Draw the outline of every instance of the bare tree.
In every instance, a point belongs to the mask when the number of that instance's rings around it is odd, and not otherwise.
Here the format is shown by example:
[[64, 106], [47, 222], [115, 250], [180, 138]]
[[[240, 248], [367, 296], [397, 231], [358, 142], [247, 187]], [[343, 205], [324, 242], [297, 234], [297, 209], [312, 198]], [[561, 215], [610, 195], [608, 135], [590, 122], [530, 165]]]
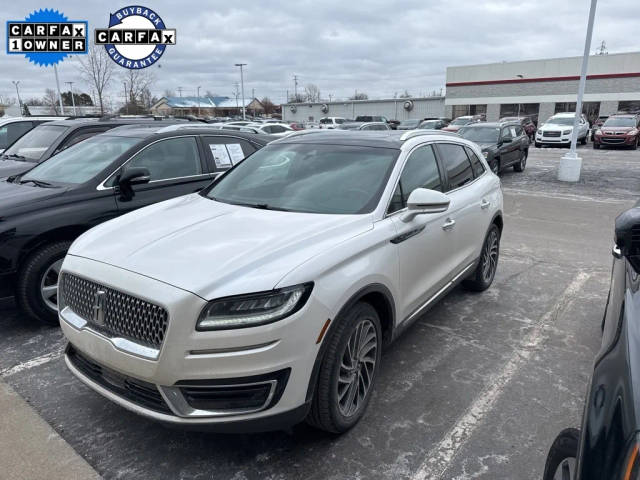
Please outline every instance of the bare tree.
[[59, 99], [57, 93], [53, 89], [47, 88], [45, 91], [45, 95], [42, 99], [42, 104], [48, 107], [55, 115], [59, 115]]
[[366, 100], [369, 98], [367, 94], [362, 92], [356, 92], [353, 96], [349, 97], [349, 100]]
[[273, 113], [277, 111], [277, 106], [267, 97], [265, 97], [260, 101], [264, 109], [264, 113], [268, 115]]
[[304, 90], [304, 94], [306, 98], [306, 101], [312, 102], [316, 102], [320, 100], [320, 91], [316, 84], [309, 84], [307, 85], [306, 85]]
[[163, 97], [169, 98], [170, 97], [175, 97], [175, 91], [174, 91], [170, 89], [165, 89], [163, 93]]
[[28, 98], [22, 102], [24, 105], [33, 106], [43, 106], [44, 104], [42, 99], [41, 98], [31, 97], [33, 98]]
[[405, 90], [401, 95], [400, 93], [399, 98], [411, 98], [412, 96], [405, 88]]
[[104, 96], [113, 75], [116, 64], [111, 59], [108, 55], [104, 47], [94, 45], [89, 47], [89, 53], [85, 56], [78, 56], [78, 68], [83, 79], [89, 84], [90, 88], [97, 98], [101, 115], [105, 113], [104, 102]]
[[290, 95], [289, 100], [290, 103], [304, 103], [306, 100], [306, 95], [305, 95], [301, 93], [297, 93], [297, 94]]
[[123, 113], [138, 114], [147, 112], [149, 107], [149, 103], [151, 96], [150, 89], [155, 80], [155, 76], [147, 69], [129, 69], [121, 75], [126, 89], [127, 100], [126, 104], [123, 108]]

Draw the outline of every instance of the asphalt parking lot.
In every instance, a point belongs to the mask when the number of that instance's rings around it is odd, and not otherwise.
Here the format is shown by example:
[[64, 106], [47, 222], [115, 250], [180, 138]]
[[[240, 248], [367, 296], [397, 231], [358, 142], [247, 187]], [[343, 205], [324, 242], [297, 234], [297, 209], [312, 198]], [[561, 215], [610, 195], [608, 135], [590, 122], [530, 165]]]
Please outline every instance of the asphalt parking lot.
[[[505, 222], [500, 263], [493, 287], [481, 295], [457, 289], [413, 325], [385, 354], [375, 394], [363, 420], [349, 433], [337, 438], [301, 424], [289, 431], [247, 435], [222, 435], [172, 430], [120, 409], [84, 386], [67, 371], [61, 356], [64, 342], [58, 329], [40, 327], [26, 320], [11, 306], [0, 311], [0, 376], [28, 402], [49, 425], [105, 479], [207, 478], [218, 479], [471, 479], [539, 479], [549, 445], [560, 429], [579, 424], [586, 386], [600, 339], [600, 327], [608, 289], [614, 216], [634, 204], [640, 190], [640, 151], [593, 150], [590, 144], [579, 149], [584, 161], [582, 182], [562, 185], [554, 179], [562, 149], [531, 149], [525, 173], [504, 172], [502, 176], [505, 198]], [[17, 435], [21, 432], [0, 432], [0, 436]]]

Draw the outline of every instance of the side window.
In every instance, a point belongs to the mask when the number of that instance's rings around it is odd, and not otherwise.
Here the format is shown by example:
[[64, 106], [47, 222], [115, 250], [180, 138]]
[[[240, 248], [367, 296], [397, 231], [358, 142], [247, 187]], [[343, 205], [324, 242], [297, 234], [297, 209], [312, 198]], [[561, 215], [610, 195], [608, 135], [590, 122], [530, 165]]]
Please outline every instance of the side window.
[[268, 134], [274, 133], [272, 129], [273, 127], [269, 125], [263, 127], [263, 131]]
[[513, 138], [515, 138], [521, 134], [521, 130], [520, 127], [512, 126], [514, 127], [510, 127], [510, 132]]
[[437, 146], [444, 164], [444, 168], [446, 169], [449, 182], [449, 190], [453, 190], [462, 186], [473, 180], [473, 173], [471, 164], [462, 145], [446, 143], [442, 143]]
[[244, 139], [232, 137], [226, 137], [204, 136], [202, 139], [204, 143], [204, 147], [207, 152], [207, 160], [209, 164], [209, 170], [212, 172], [226, 170], [256, 151], [256, 148], [250, 143]]
[[16, 140], [21, 137], [27, 132], [33, 128], [32, 122], [27, 121], [23, 122], [17, 122], [7, 125], [6, 144], [5, 146], [0, 148], [5, 148]]
[[361, 130], [372, 130], [372, 126], [370, 125], [366, 125], [362, 127]]
[[162, 180], [197, 175], [203, 173], [198, 151], [196, 140], [194, 137], [180, 137], [178, 138], [172, 138], [159, 141], [149, 146], [134, 156], [128, 164], [128, 167], [144, 167], [148, 169], [150, 173], [151, 181]]
[[393, 195], [389, 206], [388, 213], [392, 213], [406, 207], [407, 200], [411, 192], [417, 188], [425, 188], [440, 191], [442, 191], [442, 184], [439, 170], [432, 146], [428, 145], [416, 149], [407, 160], [395, 191]]
[[271, 126], [271, 133], [281, 133], [286, 131], [287, 130], [283, 127], [279, 125], [275, 125]]
[[81, 129], [77, 130], [68, 137], [60, 144], [56, 150], [56, 153], [61, 151], [65, 149], [82, 141], [104, 132], [110, 129], [109, 127], [102, 127], [104, 128]]
[[476, 178], [484, 173], [485, 169], [482, 163], [478, 157], [471, 148], [465, 147], [465, 149], [470, 160], [472, 165], [472, 169], [475, 177]]
[[504, 139], [510, 138], [511, 140], [513, 137], [509, 127], [506, 127], [502, 129], [501, 138]]

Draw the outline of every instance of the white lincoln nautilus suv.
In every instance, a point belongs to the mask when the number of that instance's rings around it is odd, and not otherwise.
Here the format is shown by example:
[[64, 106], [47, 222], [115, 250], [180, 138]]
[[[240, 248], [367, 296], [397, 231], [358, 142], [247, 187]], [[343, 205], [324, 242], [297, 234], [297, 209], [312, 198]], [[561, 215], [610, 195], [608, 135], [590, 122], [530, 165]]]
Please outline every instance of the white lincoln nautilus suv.
[[476, 292], [490, 287], [498, 263], [503, 201], [500, 180], [488, 168], [478, 146], [455, 135], [423, 130], [406, 132], [318, 131], [295, 135], [273, 142], [236, 165], [202, 191], [146, 207], [93, 228], [74, 242], [62, 265], [58, 299], [60, 323], [69, 342], [65, 359], [72, 372], [91, 388], [120, 405], [146, 417], [175, 424], [221, 431], [252, 431], [276, 429], [307, 420], [312, 426], [341, 433], [356, 424], [368, 405], [380, 366], [382, 348], [460, 281]]

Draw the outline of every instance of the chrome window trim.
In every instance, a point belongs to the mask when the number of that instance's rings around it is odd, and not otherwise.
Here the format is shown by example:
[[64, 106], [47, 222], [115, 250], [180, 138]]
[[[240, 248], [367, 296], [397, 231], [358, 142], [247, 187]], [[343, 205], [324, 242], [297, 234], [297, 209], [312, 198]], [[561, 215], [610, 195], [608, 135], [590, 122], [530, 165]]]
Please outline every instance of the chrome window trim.
[[[105, 183], [111, 179], [117, 172], [131, 161], [138, 154], [149, 147], [159, 142], [171, 139], [178, 138], [192, 137], [194, 138], [210, 136], [211, 137], [218, 138], [222, 137], [243, 140], [252, 143], [247, 139], [231, 135], [199, 134], [189, 134], [187, 135], [179, 135], [161, 138], [143, 147], [130, 156], [127, 160], [113, 170], [95, 189], [99, 191], [111, 190], [115, 188], [112, 186], [106, 187]], [[212, 172], [204, 173], [201, 174], [163, 179], [150, 181], [149, 184], [166, 181], [207, 176], [219, 174], [224, 172]], [[198, 157], [201, 161], [204, 159]], [[205, 157], [205, 166], [207, 163]]]

